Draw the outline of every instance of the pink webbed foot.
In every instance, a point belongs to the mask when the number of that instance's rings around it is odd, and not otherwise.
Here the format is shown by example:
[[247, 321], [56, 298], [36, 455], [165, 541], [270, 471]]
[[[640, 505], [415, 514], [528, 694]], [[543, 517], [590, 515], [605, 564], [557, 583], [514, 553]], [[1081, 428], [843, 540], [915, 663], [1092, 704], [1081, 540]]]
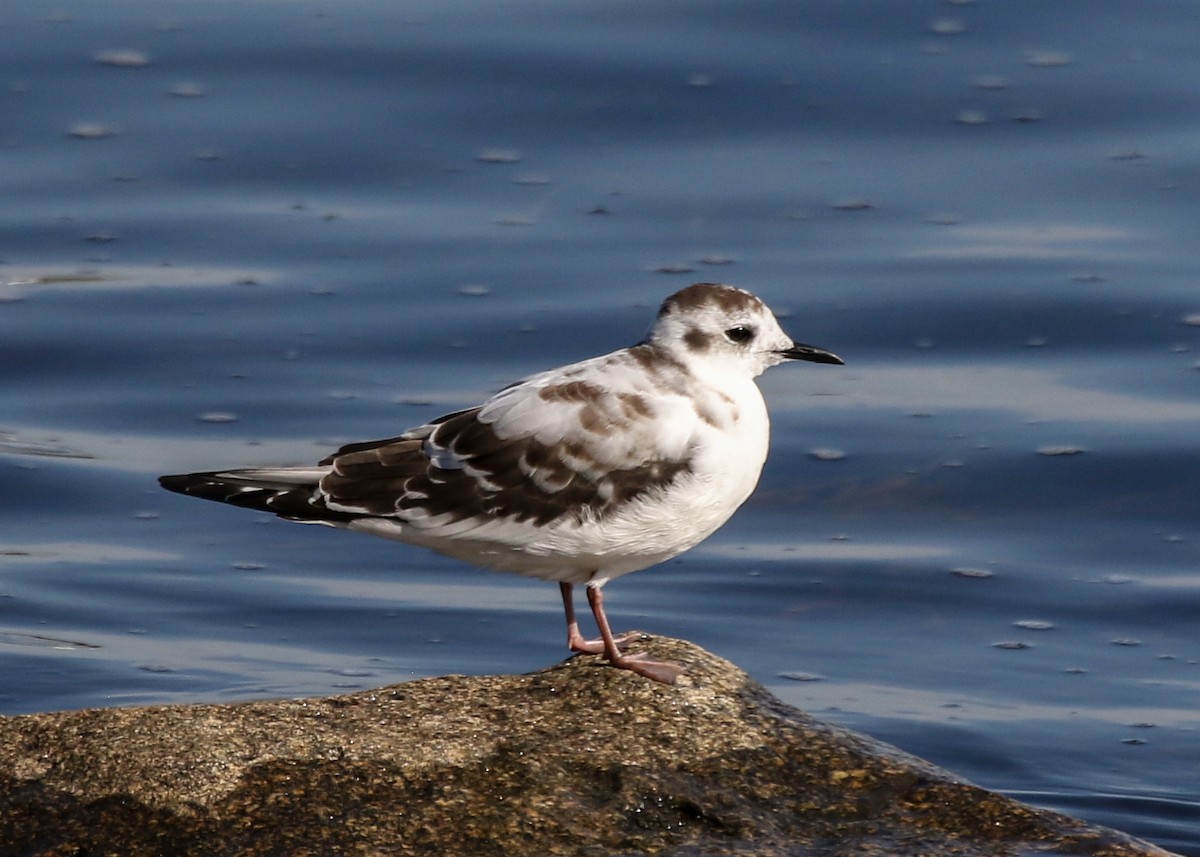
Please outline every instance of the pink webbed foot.
[[[602, 654], [606, 651], [603, 639], [585, 640], [577, 630], [575, 634], [568, 633], [568, 646], [571, 651], [590, 654]], [[631, 642], [645, 637], [639, 633], [629, 633], [615, 638], [613, 641], [619, 652], [625, 652]]]
[[609, 663], [616, 668], [630, 671], [655, 681], [666, 684], [673, 685], [680, 676], [686, 674], [687, 670], [682, 665], [670, 662], [652, 660], [644, 653], [623, 655], [616, 659], [608, 658]]
[[587, 585], [587, 597], [601, 635], [601, 640], [585, 640], [579, 632], [574, 610], [572, 595], [573, 586], [569, 583], [560, 583], [561, 590], [568, 628], [568, 646], [573, 651], [594, 654], [603, 654], [610, 665], [665, 684], [673, 684], [687, 670], [679, 664], [651, 660], [645, 653], [624, 654], [628, 644], [643, 635], [630, 633], [617, 638], [613, 635], [603, 607], [603, 599], [599, 585], [591, 584]]

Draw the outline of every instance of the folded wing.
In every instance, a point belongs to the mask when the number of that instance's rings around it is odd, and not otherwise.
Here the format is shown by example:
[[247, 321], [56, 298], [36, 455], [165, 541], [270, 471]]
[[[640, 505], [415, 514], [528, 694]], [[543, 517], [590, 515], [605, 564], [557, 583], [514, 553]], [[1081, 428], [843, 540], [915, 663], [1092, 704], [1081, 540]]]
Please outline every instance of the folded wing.
[[393, 438], [344, 446], [315, 467], [243, 470], [162, 477], [161, 482], [169, 490], [274, 513], [290, 519], [339, 525], [365, 517], [391, 518], [420, 529], [471, 529], [471, 520], [545, 525], [558, 520], [595, 521], [635, 498], [665, 489], [690, 468], [693, 409], [682, 400], [651, 398], [626, 385], [600, 387], [587, 381], [589, 361], [573, 374], [547, 373], [503, 390], [481, 407], [455, 412]]

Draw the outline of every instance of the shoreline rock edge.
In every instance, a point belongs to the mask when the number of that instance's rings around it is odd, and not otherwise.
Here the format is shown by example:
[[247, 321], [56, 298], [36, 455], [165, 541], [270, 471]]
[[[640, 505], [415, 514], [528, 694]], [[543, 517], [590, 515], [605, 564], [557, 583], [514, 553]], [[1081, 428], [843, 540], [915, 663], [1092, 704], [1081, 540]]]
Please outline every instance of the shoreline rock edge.
[[504, 676], [445, 676], [328, 698], [83, 710], [0, 718], [0, 855], [296, 855], [300, 854], [655, 855], [706, 857], [725, 855], [950, 855], [1012, 857], [1034, 853], [1104, 857], [1169, 854], [1149, 843], [978, 788], [935, 766], [873, 739], [827, 724], [783, 703], [732, 664], [684, 641], [648, 636], [633, 647], [688, 666], [684, 684], [659, 685], [583, 654], [536, 673]]

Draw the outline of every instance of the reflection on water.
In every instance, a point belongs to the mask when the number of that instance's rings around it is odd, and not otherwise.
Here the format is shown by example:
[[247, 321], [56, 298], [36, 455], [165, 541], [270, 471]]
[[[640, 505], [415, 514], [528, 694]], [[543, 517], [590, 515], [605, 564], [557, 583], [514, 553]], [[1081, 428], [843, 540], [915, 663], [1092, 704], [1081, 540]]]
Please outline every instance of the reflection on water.
[[[1163, 727], [1187, 729], [1195, 724], [1195, 711], [1182, 707], [1147, 707], [1134, 705], [1091, 710], [1082, 718], [1078, 707], [1066, 699], [1053, 704], [1046, 702], [1014, 701], [1002, 691], [976, 696], [954, 693], [950, 702], [945, 691], [920, 690], [901, 684], [890, 685], [848, 682], [828, 683], [821, 681], [806, 682], [800, 689], [790, 684], [770, 683], [772, 692], [794, 705], [810, 711], [856, 708], [891, 712], [893, 716], [906, 720], [933, 724], [970, 723], [976, 729], [1002, 731], [1007, 723], [1017, 723], [1027, 727], [1033, 724], [1050, 732], [1062, 720], [1085, 719], [1100, 724], [1119, 727], [1133, 734], [1137, 731]], [[1187, 690], [1197, 690], [1194, 684]]]
[[63, 640], [36, 634], [4, 632], [0, 630], [0, 645], [49, 647], [59, 650], [68, 651], [78, 649], [94, 649], [100, 647], [94, 644], [79, 641]]
[[57, 291], [88, 288], [105, 290], [133, 288], [153, 288], [173, 285], [188, 288], [211, 286], [247, 285], [272, 282], [280, 277], [279, 272], [262, 269], [245, 269], [214, 267], [185, 267], [145, 266], [107, 263], [92, 269], [69, 266], [42, 265], [35, 268], [5, 267], [0, 302], [22, 299], [40, 287]]
[[15, 543], [6, 541], [0, 555], [0, 564], [9, 559], [23, 566], [38, 563], [107, 564], [129, 562], [167, 562], [179, 559], [179, 554], [170, 551], [146, 549], [127, 544], [92, 542]]
[[558, 591], [548, 584], [481, 573], [411, 548], [310, 529], [168, 495], [153, 483], [158, 473], [318, 460], [342, 442], [387, 436], [483, 397], [514, 378], [638, 340], [662, 296], [694, 280], [728, 280], [761, 293], [798, 337], [836, 350], [848, 364], [829, 373], [780, 368], [761, 379], [774, 419], [774, 446], [757, 495], [711, 542], [660, 569], [615, 581], [607, 595], [616, 624], [689, 638], [735, 661], [790, 701], [926, 756], [972, 779], [1200, 855], [1195, 817], [1199, 763], [1200, 473], [1195, 141], [1200, 57], [1189, 23], [1172, 4], [781, 4], [612, 6], [533, 2], [494, 13], [475, 4], [365, 1], [316, 10], [302, 3], [129, 2], [106, 6], [9, 0], [3, 19], [0, 244], [0, 668], [3, 711], [325, 693], [436, 674], [534, 670], [564, 656]]
[[[1140, 424], [1144, 430], [1163, 431], [1165, 423], [1193, 425], [1200, 421], [1200, 401], [1177, 398], [1153, 384], [1136, 391], [1096, 387], [1105, 366], [1112, 365], [1117, 379], [1130, 368], [1128, 358], [1118, 360], [1100, 355], [1080, 355], [1071, 360], [1049, 359], [1038, 367], [968, 362], [956, 365], [926, 366], [868, 366], [847, 390], [850, 397], [873, 408], [893, 408], [900, 412], [911, 410], [914, 404], [938, 412], [993, 412], [992, 418], [1049, 424], [1061, 432], [1099, 433], [1136, 431]], [[1096, 424], [1091, 426], [1071, 425], [1080, 423]]]
[[911, 251], [905, 256], [920, 259], [1015, 260], [1047, 260], [1062, 259], [1070, 261], [1085, 257], [1095, 264], [1137, 258], [1135, 248], [1122, 249], [1121, 242], [1136, 241], [1139, 236], [1125, 229], [1108, 226], [1055, 223], [1040, 224], [1016, 223], [1015, 224], [957, 225], [955, 229], [936, 233], [943, 243]]
[[806, 543], [799, 541], [782, 543], [724, 544], [703, 545], [696, 548], [696, 553], [717, 558], [747, 562], [753, 561], [788, 560], [799, 562], [818, 562], [827, 563], [870, 560], [881, 561], [933, 561], [951, 554], [950, 547], [943, 545], [916, 545], [893, 543], [873, 543], [851, 542], [842, 540]]

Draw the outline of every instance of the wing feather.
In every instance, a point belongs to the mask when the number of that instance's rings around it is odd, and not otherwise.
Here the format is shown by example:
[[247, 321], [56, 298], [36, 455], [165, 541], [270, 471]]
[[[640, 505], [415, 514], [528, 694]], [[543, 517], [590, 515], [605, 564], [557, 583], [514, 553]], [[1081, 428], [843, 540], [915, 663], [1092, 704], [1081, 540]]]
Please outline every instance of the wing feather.
[[457, 532], [470, 520], [498, 519], [543, 524], [565, 517], [579, 521], [603, 517], [617, 506], [649, 492], [660, 491], [689, 469], [695, 410], [684, 402], [651, 398], [633, 389], [598, 385], [588, 382], [592, 360], [560, 372], [538, 375], [505, 389], [480, 407], [452, 413], [393, 439], [347, 445], [324, 461], [331, 469], [319, 482], [319, 503], [337, 512], [398, 518], [416, 525]]
[[346, 445], [314, 467], [242, 470], [165, 477], [160, 481], [171, 490], [267, 511], [298, 520], [349, 526], [363, 518], [386, 518], [435, 538], [471, 533], [473, 538], [487, 538], [486, 533], [512, 532], [511, 523], [543, 525], [558, 521], [596, 521], [636, 498], [663, 491], [692, 468], [693, 448], [701, 417], [678, 383], [648, 389], [644, 361], [629, 350], [532, 377], [503, 390], [479, 407], [453, 412], [395, 437]]

